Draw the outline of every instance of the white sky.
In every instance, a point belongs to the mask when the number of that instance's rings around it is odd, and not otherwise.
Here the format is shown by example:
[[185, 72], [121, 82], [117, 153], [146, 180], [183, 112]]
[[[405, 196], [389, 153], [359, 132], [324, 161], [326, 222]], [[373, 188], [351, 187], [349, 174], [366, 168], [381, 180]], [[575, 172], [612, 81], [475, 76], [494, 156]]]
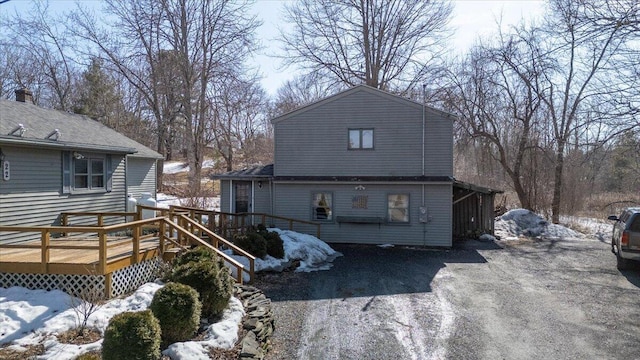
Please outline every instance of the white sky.
[[[450, 25], [456, 31], [452, 41], [453, 51], [461, 53], [465, 51], [478, 36], [486, 36], [494, 32], [497, 28], [497, 20], [501, 18], [503, 26], [509, 26], [517, 23], [522, 19], [529, 21], [541, 16], [544, 10], [545, 5], [543, 0], [453, 0], [454, 12]], [[263, 48], [253, 61], [264, 77], [262, 83], [269, 94], [274, 95], [282, 83], [292, 78], [295, 73], [292, 69], [280, 69], [280, 60], [269, 56], [279, 51], [279, 45], [273, 40], [278, 34], [278, 27], [286, 26], [282, 18], [284, 4], [292, 0], [257, 0], [254, 6], [255, 13], [263, 21], [263, 25], [258, 29], [258, 36]], [[12, 0], [0, 6], [0, 11], [12, 12], [15, 8], [21, 11], [27, 11], [30, 6], [30, 0]], [[53, 11], [69, 9], [74, 6], [75, 0], [49, 0]], [[93, 4], [99, 9], [101, 3], [97, 0], [82, 0], [86, 4]]]

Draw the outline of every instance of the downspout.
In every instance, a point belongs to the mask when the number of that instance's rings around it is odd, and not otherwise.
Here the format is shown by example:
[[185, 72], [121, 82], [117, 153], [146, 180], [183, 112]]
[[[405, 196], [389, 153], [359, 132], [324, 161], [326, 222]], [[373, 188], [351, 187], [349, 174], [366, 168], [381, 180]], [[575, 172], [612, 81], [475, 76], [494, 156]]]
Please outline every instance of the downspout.
[[[426, 111], [425, 107], [426, 97], [426, 82], [422, 88], [422, 148], [422, 176], [424, 177], [426, 173], [426, 168], [425, 164], [426, 158], [425, 142], [426, 138], [425, 134], [426, 128]], [[424, 179], [421, 186], [422, 195], [421, 198], [421, 207], [426, 209], [425, 188]], [[423, 230], [423, 246], [426, 246], [426, 232], [427, 234], [426, 222], [422, 222]]]
[[229, 179], [229, 213], [233, 213], [235, 211], [233, 201], [233, 180], [231, 179]]

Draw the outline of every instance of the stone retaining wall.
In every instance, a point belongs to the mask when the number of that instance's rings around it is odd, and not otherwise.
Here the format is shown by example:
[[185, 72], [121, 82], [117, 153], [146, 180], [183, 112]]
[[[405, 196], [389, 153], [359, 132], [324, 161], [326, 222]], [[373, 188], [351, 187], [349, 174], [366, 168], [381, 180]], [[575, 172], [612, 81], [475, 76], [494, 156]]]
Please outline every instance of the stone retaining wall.
[[240, 359], [263, 359], [266, 353], [270, 350], [271, 346], [270, 338], [275, 328], [275, 322], [271, 305], [271, 300], [265, 296], [263, 292], [255, 287], [244, 285], [236, 285], [235, 290], [235, 295], [243, 304], [247, 315], [243, 321], [243, 327], [248, 331], [241, 341], [241, 347]]

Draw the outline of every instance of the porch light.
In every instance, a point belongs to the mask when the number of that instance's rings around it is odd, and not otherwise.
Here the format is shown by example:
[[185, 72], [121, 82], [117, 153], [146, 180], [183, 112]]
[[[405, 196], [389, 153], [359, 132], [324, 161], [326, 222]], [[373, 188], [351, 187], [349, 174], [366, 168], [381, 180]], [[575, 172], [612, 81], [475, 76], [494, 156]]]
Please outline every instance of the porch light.
[[3, 153], [1, 147], [0, 150], [0, 163], [4, 162], [5, 158], [5, 154]]
[[86, 158], [85, 157], [85, 156], [78, 152], [73, 152], [73, 157], [78, 160]]
[[262, 186], [262, 181], [258, 181], [257, 184], [259, 189], [260, 188], [261, 190]]

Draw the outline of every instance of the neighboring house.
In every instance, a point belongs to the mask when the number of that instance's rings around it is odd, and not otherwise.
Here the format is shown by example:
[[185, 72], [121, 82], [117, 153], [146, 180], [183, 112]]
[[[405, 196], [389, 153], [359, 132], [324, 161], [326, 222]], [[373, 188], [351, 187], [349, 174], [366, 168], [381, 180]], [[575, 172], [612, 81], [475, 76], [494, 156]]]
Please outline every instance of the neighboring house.
[[[87, 117], [39, 107], [33, 104], [29, 90], [17, 90], [16, 101], [0, 99], [0, 155], [3, 173], [0, 179], [0, 226], [39, 226], [60, 224], [60, 213], [76, 211], [103, 212], [126, 211], [127, 192], [138, 198], [146, 192], [156, 195], [156, 162], [163, 157], [156, 152]], [[3, 234], [0, 238], [0, 244], [15, 241], [19, 237]]]
[[[493, 196], [496, 191], [458, 182], [453, 177], [453, 115], [425, 106], [420, 103], [364, 85], [360, 85], [273, 119], [275, 150], [274, 164], [212, 176], [221, 181], [221, 211], [237, 213], [244, 212], [264, 213], [322, 223], [322, 239], [328, 242], [450, 247], [453, 237], [479, 231], [493, 232]], [[454, 201], [465, 208], [465, 216], [458, 216], [461, 223], [454, 226]]]

